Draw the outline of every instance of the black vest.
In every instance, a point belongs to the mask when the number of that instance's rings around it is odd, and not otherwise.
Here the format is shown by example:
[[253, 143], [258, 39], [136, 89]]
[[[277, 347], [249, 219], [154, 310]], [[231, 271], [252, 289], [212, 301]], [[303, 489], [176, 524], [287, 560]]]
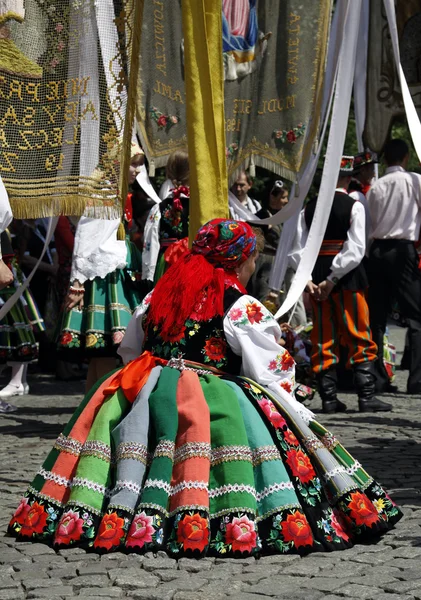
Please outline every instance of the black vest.
[[[331, 240], [346, 241], [351, 219], [351, 213], [355, 200], [343, 192], [336, 192], [334, 198], [324, 238], [324, 240]], [[362, 290], [368, 287], [368, 283], [367, 276], [362, 262], [360, 265], [341, 278], [335, 289]], [[323, 281], [329, 276], [334, 256], [320, 256], [319, 254], [312, 275], [313, 283], [318, 284]], [[310, 229], [313, 220], [316, 207], [317, 199], [313, 199], [307, 205], [305, 209], [305, 219], [307, 228]]]

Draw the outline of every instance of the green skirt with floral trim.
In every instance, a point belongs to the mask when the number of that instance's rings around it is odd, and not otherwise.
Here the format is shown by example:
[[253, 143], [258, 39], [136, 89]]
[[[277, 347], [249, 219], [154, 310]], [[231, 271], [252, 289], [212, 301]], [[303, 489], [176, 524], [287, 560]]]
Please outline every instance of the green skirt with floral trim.
[[[33, 333], [40, 333], [45, 331], [45, 325], [36, 303], [29, 289], [26, 289], [14, 305], [0, 322], [0, 365], [9, 361], [28, 362], [38, 358], [38, 344]], [[24, 277], [16, 259], [4, 256], [4, 261], [14, 274], [14, 282], [0, 292], [0, 308], [16, 291], [17, 287], [24, 282]]]
[[20, 540], [49, 542], [59, 549], [79, 545], [101, 553], [110, 551], [145, 552], [165, 550], [174, 557], [207, 555], [242, 557], [259, 553], [280, 554], [343, 550], [358, 542], [371, 540], [388, 531], [403, 516], [384, 490], [321, 424], [304, 416], [300, 408], [272, 395], [258, 384], [240, 377], [214, 374], [187, 363], [161, 361], [155, 368], [150, 353], [146, 352], [122, 373], [117, 372], [104, 379], [87, 395], [59, 438], [23, 497], [10, 522], [9, 532]]
[[109, 274], [104, 278], [98, 277], [91, 281], [85, 281], [84, 309], [75, 308], [62, 314], [57, 343], [61, 358], [72, 360], [83, 357], [115, 357], [117, 349], [122, 339], [133, 312], [142, 300], [139, 288], [142, 267], [141, 254], [134, 244], [127, 242], [128, 258], [128, 264], [126, 268], [117, 270]]

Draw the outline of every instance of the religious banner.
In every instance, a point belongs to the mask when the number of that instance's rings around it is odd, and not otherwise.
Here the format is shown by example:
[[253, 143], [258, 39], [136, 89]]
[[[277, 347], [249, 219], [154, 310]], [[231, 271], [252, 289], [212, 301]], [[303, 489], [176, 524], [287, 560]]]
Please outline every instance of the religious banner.
[[[304, 3], [300, 0], [221, 0], [224, 74], [226, 152], [229, 174], [253, 162], [293, 180], [310, 152], [318, 130], [322, 88], [331, 11], [331, 0], [323, 0]], [[175, 0], [150, 0], [144, 8], [137, 118], [139, 131], [146, 154], [153, 168], [165, 165], [169, 154], [175, 149], [187, 147], [184, 72], [184, 48], [181, 13], [181, 3]]]
[[[398, 74], [396, 67], [386, 14], [383, 2], [371, 0], [370, 5], [370, 15], [367, 78], [367, 108], [364, 135], [364, 144], [372, 150], [380, 153], [387, 139], [394, 119], [405, 115]], [[421, 114], [421, 0], [396, 0], [396, 16], [402, 67], [418, 114]]]
[[121, 214], [121, 199], [119, 195], [119, 166], [123, 144], [127, 99], [128, 68], [133, 30], [134, 0], [100, 0], [0, 0], [0, 173], [8, 192], [15, 217], [26, 218], [64, 214], [114, 218]]

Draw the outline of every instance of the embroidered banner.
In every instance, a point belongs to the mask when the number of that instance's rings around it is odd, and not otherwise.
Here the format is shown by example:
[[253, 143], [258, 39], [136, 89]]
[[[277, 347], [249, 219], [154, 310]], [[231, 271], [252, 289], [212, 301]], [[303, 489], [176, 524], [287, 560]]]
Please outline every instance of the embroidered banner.
[[28, 218], [64, 214], [81, 215], [88, 206], [87, 216], [117, 218], [121, 212], [119, 193], [119, 164], [127, 104], [127, 75], [133, 28], [134, 0], [102, 1], [84, 0], [4, 0], [0, 4], [0, 174], [8, 191], [15, 218]]
[[[395, 118], [405, 115], [398, 74], [396, 67], [387, 19], [383, 2], [370, 2], [370, 16], [367, 79], [367, 107], [365, 127], [363, 136], [365, 145], [374, 151], [381, 152], [389, 134], [390, 128]], [[395, 7], [402, 67], [417, 111], [421, 115], [421, 0], [397, 0]]]
[[[264, 0], [222, 0], [224, 77], [225, 81], [225, 110], [226, 152], [230, 174], [252, 162], [293, 180], [311, 150], [317, 131], [331, 10], [331, 0], [320, 0], [304, 3], [300, 0]], [[169, 154], [175, 149], [187, 147], [186, 133], [183, 35], [180, 3], [173, 0], [153, 0], [145, 4], [141, 50], [141, 68], [137, 110], [138, 130], [153, 173], [154, 168], [165, 165]]]

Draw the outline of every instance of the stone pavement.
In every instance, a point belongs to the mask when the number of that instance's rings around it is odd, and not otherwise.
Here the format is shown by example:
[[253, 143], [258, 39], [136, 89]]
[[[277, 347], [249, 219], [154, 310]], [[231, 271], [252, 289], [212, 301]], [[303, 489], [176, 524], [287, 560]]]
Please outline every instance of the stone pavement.
[[[278, 598], [335, 600], [341, 598], [388, 600], [421, 599], [421, 397], [408, 397], [404, 392], [407, 373], [398, 372], [397, 381], [402, 392], [388, 399], [395, 405], [392, 413], [376, 415], [358, 413], [356, 398], [351, 395], [343, 395], [351, 411], [345, 415], [320, 416], [321, 422], [327, 425], [372, 475], [388, 489], [395, 501], [402, 506], [406, 517], [376, 545], [358, 546], [343, 552], [314, 554], [307, 557], [281, 556], [239, 560], [206, 559], [199, 561], [183, 559], [177, 562], [164, 554], [139, 556], [117, 553], [100, 557], [77, 549], [55, 552], [47, 546], [39, 544], [16, 543], [12, 538], [0, 537], [0, 600], [83, 598], [87, 600], [106, 600], [118, 598], [153, 600], [221, 600], [228, 597], [232, 600], [262, 600]], [[31, 380], [31, 395], [17, 400], [21, 412], [0, 418], [0, 532], [4, 531], [21, 495], [79, 401], [83, 390], [81, 384], [59, 383], [47, 376], [37, 376]], [[391, 339], [402, 348], [403, 330], [393, 330]], [[321, 405], [316, 398], [310, 405], [315, 409]]]

